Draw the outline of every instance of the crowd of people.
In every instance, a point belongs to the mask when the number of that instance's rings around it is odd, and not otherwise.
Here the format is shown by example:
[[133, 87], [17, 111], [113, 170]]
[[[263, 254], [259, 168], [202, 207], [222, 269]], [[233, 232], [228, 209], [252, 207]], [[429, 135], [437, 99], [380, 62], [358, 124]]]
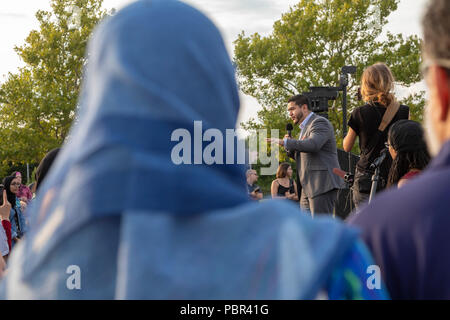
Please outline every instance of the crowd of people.
[[11, 209], [3, 212], [1, 220], [2, 220], [3, 230], [0, 227], [0, 244], [2, 256], [7, 258], [13, 247], [24, 235], [29, 223], [26, 218], [26, 211], [28, 203], [31, 201], [33, 196], [29, 186], [22, 184], [22, 177], [20, 172], [14, 172], [9, 176], [5, 177], [1, 186], [2, 196], [2, 205]]
[[30, 217], [27, 213], [27, 208], [34, 199], [38, 184], [42, 182], [46, 174], [54, 160], [59, 150], [59, 147], [49, 152], [37, 168], [35, 176], [35, 181], [29, 185], [22, 184], [22, 176], [20, 172], [16, 171], [4, 178], [0, 188], [2, 195], [0, 215], [3, 228], [0, 228], [0, 247], [1, 255], [4, 261], [1, 262], [2, 267], [14, 247], [26, 234], [30, 224]]
[[[0, 282], [0, 298], [11, 299], [424, 299], [450, 299], [450, 255], [450, 236], [446, 229], [450, 224], [448, 191], [450, 187], [450, 26], [448, 19], [450, 4], [447, 0], [431, 0], [424, 18], [424, 76], [430, 90], [425, 131], [419, 123], [409, 120], [409, 108], [399, 104], [393, 93], [394, 76], [386, 64], [380, 63], [367, 67], [362, 76], [361, 95], [366, 104], [352, 111], [343, 149], [350, 151], [358, 137], [361, 151], [353, 188], [354, 200], [358, 207], [346, 223], [330, 218], [338, 190], [344, 183], [332, 170], [338, 167], [334, 129], [328, 120], [313, 113], [307, 97], [298, 94], [288, 100], [288, 111], [293, 122], [301, 128], [299, 140], [289, 136], [269, 141], [282, 145], [297, 164], [297, 175], [289, 163], [281, 163], [271, 187], [271, 196], [278, 201], [250, 201], [263, 199], [256, 171], [238, 164], [178, 165], [171, 161], [170, 136], [176, 128], [184, 128], [194, 136], [194, 121], [203, 121], [203, 129], [226, 130], [235, 126], [239, 109], [239, 98], [234, 69], [218, 29], [204, 14], [180, 1], [142, 0], [129, 5], [100, 24], [90, 41], [89, 58], [80, 99], [78, 119], [61, 151], [52, 151], [40, 163], [36, 177], [36, 197], [32, 199], [33, 191], [22, 186], [20, 174], [15, 173], [4, 179], [3, 203], [0, 208], [3, 230], [0, 239], [12, 254], [8, 257], [6, 274]], [[367, 177], [373, 174], [371, 165], [384, 148], [387, 156], [380, 168], [380, 192], [370, 203]], [[67, 286], [67, 268], [73, 265], [82, 270], [81, 287], [75, 290]], [[383, 279], [370, 284], [368, 271], [378, 265]], [[0, 257], [0, 276], [6, 266]], [[154, 181], [143, 186], [141, 181]], [[21, 210], [27, 204], [26, 215]]]

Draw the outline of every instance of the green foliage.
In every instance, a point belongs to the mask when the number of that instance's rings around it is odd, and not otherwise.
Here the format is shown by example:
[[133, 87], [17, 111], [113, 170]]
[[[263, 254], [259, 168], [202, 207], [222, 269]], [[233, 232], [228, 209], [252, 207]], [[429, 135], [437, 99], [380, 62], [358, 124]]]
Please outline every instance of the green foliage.
[[0, 87], [0, 139], [1, 143], [0, 154], [0, 172], [4, 171], [8, 164], [38, 163], [49, 150], [61, 146], [68, 133], [75, 116], [76, 106], [82, 78], [82, 70], [86, 62], [85, 51], [87, 42], [94, 27], [107, 13], [101, 7], [103, 1], [95, 0], [51, 0], [52, 12], [38, 11], [36, 17], [39, 23], [39, 29], [31, 31], [22, 46], [15, 47], [15, 50], [26, 65], [15, 74], [9, 73], [6, 80]]
[[[309, 90], [309, 86], [338, 86], [341, 67], [345, 65], [357, 66], [357, 73], [349, 85], [348, 102], [348, 116], [355, 107], [361, 105], [355, 98], [359, 83], [354, 79], [360, 79], [364, 68], [376, 62], [385, 62], [393, 71], [397, 84], [408, 87], [420, 81], [420, 39], [416, 36], [405, 37], [387, 32], [384, 36], [385, 40], [379, 40], [389, 15], [397, 9], [398, 0], [300, 0], [298, 4], [292, 8], [274, 23], [272, 33], [264, 38], [257, 33], [247, 37], [243, 31], [235, 41], [234, 59], [238, 72], [240, 87], [245, 94], [255, 97], [262, 108], [258, 113], [258, 121], [251, 119], [245, 123], [241, 124], [243, 128], [250, 131], [261, 128], [278, 128], [283, 136], [285, 131], [285, 125], [289, 120], [286, 109], [288, 97]], [[338, 147], [342, 146], [343, 134], [341, 97], [329, 108], [329, 118], [335, 128]], [[412, 110], [412, 118], [420, 121], [424, 102], [423, 93], [410, 96], [401, 102], [409, 105]]]
[[411, 95], [406, 99], [403, 102], [404, 104], [409, 106], [410, 108], [410, 119], [418, 122], [423, 122], [423, 113], [425, 105], [425, 101], [424, 96], [425, 96], [425, 92], [421, 91], [422, 92]]

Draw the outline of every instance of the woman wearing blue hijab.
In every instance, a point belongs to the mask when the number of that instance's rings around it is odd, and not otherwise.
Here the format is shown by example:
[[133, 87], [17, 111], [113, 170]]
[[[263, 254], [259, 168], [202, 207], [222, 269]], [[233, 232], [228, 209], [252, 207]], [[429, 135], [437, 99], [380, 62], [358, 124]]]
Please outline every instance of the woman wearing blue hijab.
[[[185, 129], [193, 137], [198, 133], [193, 121], [201, 121], [202, 130], [217, 129], [225, 136], [225, 129], [234, 129], [239, 108], [239, 101], [234, 70], [219, 32], [212, 22], [197, 10], [181, 2], [170, 0], [137, 1], [102, 23], [96, 31], [89, 46], [89, 61], [84, 80], [77, 123], [72, 130], [70, 139], [62, 149], [40, 190], [32, 207], [32, 230], [12, 254], [8, 275], [0, 286], [0, 296], [7, 298], [34, 299], [39, 298], [66, 299], [314, 299], [323, 289], [332, 298], [338, 297], [330, 283], [343, 283], [340, 274], [351, 256], [364, 261], [357, 270], [365, 275], [368, 258], [359, 254], [356, 231], [326, 218], [312, 220], [298, 211], [297, 206], [282, 201], [252, 202], [247, 198], [243, 166], [234, 164], [175, 164], [170, 154], [177, 143], [171, 140], [176, 129]], [[371, 297], [384, 297], [384, 292], [375, 290]]]

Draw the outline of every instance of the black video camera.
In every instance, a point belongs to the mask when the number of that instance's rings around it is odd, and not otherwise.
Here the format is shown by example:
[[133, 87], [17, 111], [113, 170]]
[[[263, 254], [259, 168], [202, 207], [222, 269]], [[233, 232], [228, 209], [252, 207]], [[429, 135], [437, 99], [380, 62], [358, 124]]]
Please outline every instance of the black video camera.
[[338, 96], [337, 88], [331, 87], [310, 87], [311, 92], [306, 92], [302, 93], [309, 99], [311, 110], [316, 113], [324, 113], [328, 112], [329, 107], [328, 102], [331, 100], [336, 100]]

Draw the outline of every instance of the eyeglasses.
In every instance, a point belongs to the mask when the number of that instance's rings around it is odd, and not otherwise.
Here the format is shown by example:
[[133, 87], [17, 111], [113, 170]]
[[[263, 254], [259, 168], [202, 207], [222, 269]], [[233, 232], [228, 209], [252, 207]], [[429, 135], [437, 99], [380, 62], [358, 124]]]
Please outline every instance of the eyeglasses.
[[21, 184], [22, 183], [14, 182], [10, 184], [12, 185], [10, 186], [20, 186]]

